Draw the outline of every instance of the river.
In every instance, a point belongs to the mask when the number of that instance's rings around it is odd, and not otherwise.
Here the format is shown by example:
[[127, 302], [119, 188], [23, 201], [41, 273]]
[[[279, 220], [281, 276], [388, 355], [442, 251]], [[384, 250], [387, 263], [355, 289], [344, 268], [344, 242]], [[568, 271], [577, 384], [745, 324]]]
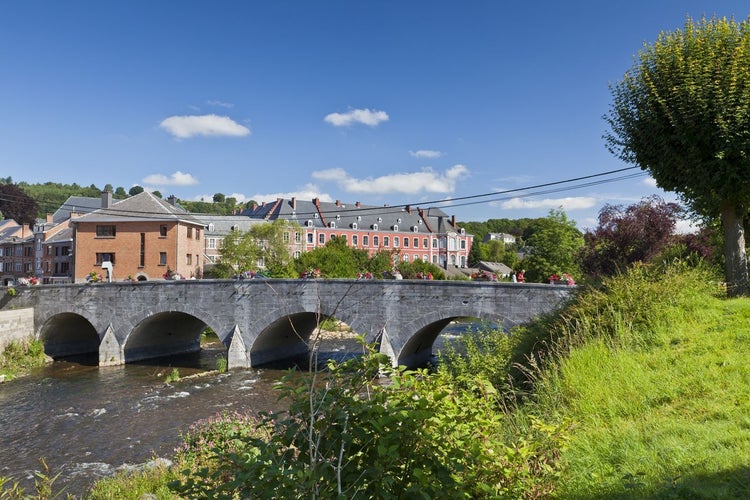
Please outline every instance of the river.
[[[260, 411], [280, 408], [274, 385], [286, 371], [280, 368], [236, 370], [226, 373], [206, 373], [215, 369], [217, 357], [226, 355], [226, 350], [220, 343], [204, 345], [200, 353], [114, 367], [97, 367], [95, 356], [59, 360], [24, 377], [0, 385], [0, 475], [19, 481], [29, 494], [33, 490], [35, 472], [42, 469], [40, 459], [44, 459], [52, 475], [60, 474], [54, 484], [55, 492], [64, 487], [64, 494], [82, 497], [97, 479], [111, 475], [119, 470], [136, 467], [158, 457], [170, 458], [190, 424], [225, 410]], [[327, 339], [321, 347], [322, 357], [340, 359], [357, 354], [361, 349], [353, 338]], [[182, 379], [170, 384], [164, 382], [175, 367]], [[452, 334], [449, 326], [436, 342], [435, 349]], [[188, 375], [205, 374], [192, 378]]]

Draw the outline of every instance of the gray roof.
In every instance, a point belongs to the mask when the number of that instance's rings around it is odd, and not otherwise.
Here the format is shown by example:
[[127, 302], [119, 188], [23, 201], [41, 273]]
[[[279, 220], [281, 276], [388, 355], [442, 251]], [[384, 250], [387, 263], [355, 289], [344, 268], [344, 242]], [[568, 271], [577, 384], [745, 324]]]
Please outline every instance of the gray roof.
[[417, 207], [401, 206], [371, 206], [358, 204], [345, 204], [338, 202], [323, 202], [316, 199], [309, 201], [290, 199], [276, 199], [278, 200], [245, 210], [241, 213], [252, 219], [272, 220], [281, 219], [297, 222], [300, 226], [331, 227], [332, 222], [337, 229], [353, 229], [364, 230], [373, 229], [377, 226], [378, 230], [391, 230], [406, 233], [440, 233], [457, 232], [461, 229], [454, 226], [451, 218], [443, 210], [432, 208], [423, 211]]
[[51, 244], [72, 241], [73, 236], [73, 232], [72, 228], [68, 227], [61, 230], [57, 233], [51, 236], [44, 241], [44, 244]]
[[92, 197], [70, 196], [65, 202], [53, 215], [53, 222], [58, 224], [70, 218], [71, 212], [85, 213], [89, 213], [102, 207], [102, 201], [100, 197]]
[[202, 214], [194, 213], [193, 216], [207, 227], [205, 234], [206, 236], [215, 235], [228, 235], [233, 229], [238, 231], [245, 232], [249, 230], [251, 226], [265, 222], [263, 220], [251, 219], [247, 216], [241, 215], [224, 215]]
[[4, 220], [0, 220], [0, 242], [11, 238], [20, 235], [22, 230], [22, 226], [18, 224], [15, 220], [11, 219]]
[[202, 222], [193, 215], [178, 205], [173, 205], [168, 202], [157, 197], [146, 190], [140, 193], [125, 199], [114, 202], [109, 208], [101, 208], [101, 200], [99, 200], [100, 208], [90, 213], [74, 219], [70, 222], [115, 222], [138, 221], [179, 221], [204, 226]]

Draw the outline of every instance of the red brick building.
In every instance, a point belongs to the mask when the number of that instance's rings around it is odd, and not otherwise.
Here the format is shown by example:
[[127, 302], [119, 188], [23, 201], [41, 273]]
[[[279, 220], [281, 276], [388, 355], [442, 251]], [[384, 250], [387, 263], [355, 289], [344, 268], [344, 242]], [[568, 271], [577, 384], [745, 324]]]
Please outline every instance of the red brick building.
[[102, 197], [102, 207], [85, 215], [71, 217], [70, 224], [73, 230], [73, 278], [75, 282], [84, 282], [92, 271], [106, 280], [109, 264], [112, 269], [111, 281], [121, 281], [125, 279], [146, 280], [163, 279], [169, 271], [183, 278], [200, 278], [203, 274], [203, 244], [202, 237], [205, 225], [182, 208], [174, 204], [173, 196], [167, 202], [146, 191], [113, 204], [111, 193], [103, 192]]

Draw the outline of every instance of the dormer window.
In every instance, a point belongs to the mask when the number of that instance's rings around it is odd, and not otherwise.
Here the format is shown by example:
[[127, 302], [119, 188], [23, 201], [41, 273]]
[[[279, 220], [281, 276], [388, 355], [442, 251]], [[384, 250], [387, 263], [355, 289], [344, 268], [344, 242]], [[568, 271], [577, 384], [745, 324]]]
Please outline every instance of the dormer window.
[[338, 213], [336, 216], [336, 220], [340, 220], [341, 218], [341, 217]]
[[378, 230], [378, 224], [376, 223], [372, 225], [373, 229], [374, 230]]
[[353, 224], [352, 222], [352, 229], [358, 229], [358, 225], [355, 221]]
[[416, 225], [412, 227], [412, 231], [414, 232], [418, 232], [419, 231], [419, 227]]
[[[394, 225], [393, 228], [394, 231], [398, 231], [399, 230], [399, 226], [398, 225]], [[400, 222], [400, 219], [399, 220]]]
[[311, 220], [307, 220], [307, 227], [313, 227], [313, 221]]
[[397, 218], [397, 223], [401, 224], [400, 223], [402, 222], [402, 219], [401, 218]]
[[215, 229], [215, 225], [212, 223], [211, 222], [208, 226], [208, 230], [209, 232], [213, 232]]
[[419, 223], [420, 225], [424, 223], [423, 222], [422, 219], [419, 219], [418, 221], [418, 225]]
[[378, 217], [377, 220], [378, 222], [382, 222], [382, 217]]
[[362, 218], [359, 214], [357, 217], [357, 221], [361, 221]]
[[319, 218], [319, 214], [315, 213], [314, 216], [315, 219], [318, 219]]
[[463, 228], [460, 229], [460, 234], [463, 235], [465, 235], [465, 229]]
[[336, 226], [335, 221], [331, 221], [329, 224], [330, 229], [331, 228], [335, 228]]

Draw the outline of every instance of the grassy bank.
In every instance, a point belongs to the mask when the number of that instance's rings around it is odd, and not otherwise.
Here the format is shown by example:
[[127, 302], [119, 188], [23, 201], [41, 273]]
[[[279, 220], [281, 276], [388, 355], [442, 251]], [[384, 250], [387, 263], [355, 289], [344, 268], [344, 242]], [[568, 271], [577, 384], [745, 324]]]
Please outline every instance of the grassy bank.
[[17, 341], [13, 341], [7, 344], [5, 348], [0, 354], [0, 382], [8, 381], [28, 373], [35, 368], [43, 366], [50, 361], [44, 352], [44, 347], [41, 342], [33, 340], [23, 342]]

